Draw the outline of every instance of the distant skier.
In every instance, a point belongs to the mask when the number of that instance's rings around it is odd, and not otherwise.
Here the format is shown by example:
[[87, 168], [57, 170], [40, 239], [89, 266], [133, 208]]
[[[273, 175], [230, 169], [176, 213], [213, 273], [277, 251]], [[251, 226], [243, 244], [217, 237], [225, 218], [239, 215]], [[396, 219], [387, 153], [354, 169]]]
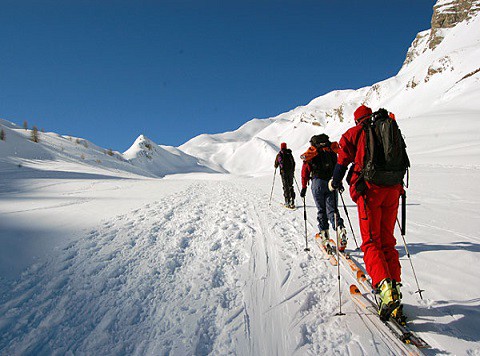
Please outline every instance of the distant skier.
[[329, 183], [329, 189], [334, 190], [342, 187], [342, 180], [349, 164], [353, 163], [347, 178], [352, 199], [357, 204], [361, 232], [365, 266], [380, 297], [379, 313], [381, 318], [385, 320], [391, 316], [399, 319], [403, 318], [400, 301], [401, 271], [398, 252], [395, 248], [396, 240], [393, 234], [399, 205], [399, 198], [403, 191], [403, 178], [409, 163], [405, 148], [405, 144], [394, 118], [384, 108], [372, 114], [372, 110], [366, 106], [362, 105], [353, 113], [356, 125], [345, 132], [341, 138], [337, 162], [332, 179]]
[[[324, 134], [320, 134], [312, 137], [310, 141], [311, 146], [301, 157], [303, 161], [302, 172], [302, 183], [301, 198], [305, 197], [308, 183], [311, 178], [312, 182], [312, 193], [317, 209], [317, 217], [319, 232], [323, 244], [328, 252], [332, 251], [330, 244], [329, 227], [328, 220], [330, 220], [333, 228], [339, 232], [340, 236], [340, 241], [339, 250], [344, 251], [346, 247], [347, 243], [346, 231], [343, 220], [339, 214], [336, 202], [337, 200], [337, 192], [330, 191], [328, 187], [328, 182], [332, 177], [337, 158], [336, 150], [338, 149], [338, 143], [334, 142], [330, 142], [328, 135]], [[335, 213], [337, 214], [338, 227], [335, 222]]]
[[284, 141], [281, 145], [281, 148], [277, 155], [275, 160], [274, 167], [276, 168], [280, 167], [280, 172], [282, 179], [283, 188], [285, 201], [285, 206], [292, 209], [295, 208], [295, 194], [293, 184], [294, 179], [295, 163], [291, 150], [287, 148], [287, 145]]

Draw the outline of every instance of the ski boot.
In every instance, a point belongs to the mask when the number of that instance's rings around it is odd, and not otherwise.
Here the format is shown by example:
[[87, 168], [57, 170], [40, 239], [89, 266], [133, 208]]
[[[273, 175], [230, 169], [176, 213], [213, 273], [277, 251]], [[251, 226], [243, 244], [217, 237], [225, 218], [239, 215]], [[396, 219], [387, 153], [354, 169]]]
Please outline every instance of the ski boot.
[[398, 323], [401, 325], [405, 326], [406, 324], [407, 318], [403, 312], [403, 304], [401, 304], [392, 312], [390, 317], [395, 320]]
[[295, 205], [294, 199], [292, 198], [289, 203], [289, 208], [294, 209], [295, 209], [296, 206]]
[[395, 280], [392, 280], [392, 286], [395, 288], [398, 295], [398, 299], [402, 300], [402, 294], [400, 289], [402, 285], [400, 282], [396, 282]]
[[[393, 310], [391, 314], [391, 318], [395, 319], [398, 323], [402, 325], [406, 325], [406, 321], [407, 319], [403, 312], [403, 304], [400, 304], [397, 308]], [[397, 292], [399, 300], [401, 300], [402, 296], [402, 294], [400, 290], [401, 284], [393, 280], [392, 283]]]
[[391, 317], [392, 312], [400, 306], [400, 301], [399, 290], [395, 284], [394, 280], [393, 283], [388, 277], [379, 283], [377, 288], [377, 292], [379, 296], [380, 300], [379, 305], [379, 310], [378, 312], [381, 320], [386, 321]]
[[346, 248], [347, 244], [347, 236], [346, 238], [347, 233], [346, 229], [342, 226], [339, 226], [337, 229], [339, 236], [339, 245], [338, 247], [340, 252], [344, 252]]
[[329, 230], [323, 230], [321, 231], [320, 232], [320, 238], [322, 239], [322, 243], [325, 248], [325, 249], [329, 255], [331, 255], [333, 254], [333, 250], [330, 244]]

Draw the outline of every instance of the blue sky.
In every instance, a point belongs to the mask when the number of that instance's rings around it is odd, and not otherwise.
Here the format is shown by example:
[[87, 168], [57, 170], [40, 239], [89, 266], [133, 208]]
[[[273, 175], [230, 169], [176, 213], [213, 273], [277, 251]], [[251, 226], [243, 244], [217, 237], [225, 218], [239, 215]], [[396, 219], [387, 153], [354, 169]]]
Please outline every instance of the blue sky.
[[402, 65], [406, 52], [417, 32], [429, 28], [434, 0], [363, 1], [283, 0], [163, 1], [83, 0], [41, 1], [3, 0], [0, 16], [0, 117], [21, 124], [24, 120], [45, 130], [87, 138], [102, 147], [125, 151], [140, 133], [160, 144], [179, 145], [198, 134], [231, 131], [253, 118], [266, 118], [282, 113], [335, 89], [359, 88], [395, 75]]

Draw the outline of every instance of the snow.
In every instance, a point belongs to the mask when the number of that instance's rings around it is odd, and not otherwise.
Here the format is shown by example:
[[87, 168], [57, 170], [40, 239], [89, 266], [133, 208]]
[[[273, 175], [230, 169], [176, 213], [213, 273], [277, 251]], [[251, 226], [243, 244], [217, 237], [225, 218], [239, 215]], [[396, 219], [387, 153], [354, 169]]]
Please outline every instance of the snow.
[[[339, 309], [336, 272], [322, 257], [312, 238], [316, 226], [314, 205], [308, 192], [307, 206], [310, 253], [305, 253], [303, 210], [287, 211], [280, 205], [281, 187], [277, 179], [272, 206], [268, 205], [272, 176], [246, 178], [216, 174], [193, 174], [169, 176], [165, 179], [63, 178], [61, 172], [57, 178], [40, 179], [33, 176], [15, 179], [18, 186], [28, 186], [8, 195], [0, 205], [2, 219], [2, 290], [0, 327], [3, 353], [30, 354], [100, 353], [129, 354], [271, 354], [389, 354], [389, 342], [368, 330], [347, 296], [347, 284], [342, 287], [344, 318], [334, 316]], [[479, 320], [478, 274], [458, 265], [459, 261], [473, 266], [478, 259], [479, 193], [475, 188], [480, 170], [454, 167], [437, 168], [434, 183], [431, 178], [431, 168], [427, 164], [412, 171], [408, 202], [408, 235], [409, 249], [426, 299], [419, 300], [410, 267], [401, 246], [406, 312], [414, 315], [414, 327], [437, 350], [460, 354], [479, 348], [478, 332], [472, 326]], [[357, 237], [356, 210], [345, 195]], [[27, 270], [15, 269], [20, 257], [30, 262]], [[441, 195], [454, 176], [458, 184]], [[350, 236], [350, 249], [355, 247]], [[357, 252], [351, 253], [361, 262]]]
[[[480, 42], [478, 16], [444, 32], [445, 38], [434, 51], [425, 49], [429, 31], [420, 32], [420, 40], [408, 50], [416, 55], [396, 76], [369, 87], [331, 92], [277, 117], [251, 120], [233, 132], [198, 136], [178, 148], [158, 145], [141, 134], [126, 153], [112, 152], [81, 138], [39, 132], [40, 143], [29, 141], [32, 132], [0, 119], [6, 138], [0, 144], [0, 354], [43, 354], [214, 355], [399, 354], [406, 352], [388, 338], [387, 333], [376, 332], [347, 296], [351, 277], [343, 267], [339, 283], [336, 270], [323, 257], [313, 239], [316, 229], [316, 207], [308, 191], [306, 204], [309, 253], [305, 253], [305, 226], [303, 206], [294, 211], [283, 209], [281, 182], [274, 174], [273, 160], [281, 142], [287, 142], [297, 160], [297, 181], [300, 175], [299, 155], [306, 150], [310, 136], [325, 132], [335, 141], [352, 123], [353, 110], [361, 103], [394, 111], [404, 136], [412, 164], [407, 199], [408, 206], [407, 239], [410, 261], [396, 230], [402, 267], [403, 299], [413, 329], [433, 347], [424, 354], [480, 355], [480, 278], [475, 267], [480, 256], [480, 188], [480, 73], [478, 69]], [[360, 236], [355, 205], [344, 195], [356, 237]], [[348, 248], [354, 260], [363, 263], [350, 231]], [[420, 300], [411, 264], [414, 268], [425, 299]], [[341, 308], [346, 316], [334, 316]]]
[[197, 158], [188, 155], [175, 147], [167, 146], [159, 146], [143, 135], [140, 135], [131, 147], [127, 151], [123, 153], [123, 157], [129, 161], [133, 165], [137, 167], [141, 167], [144, 171], [152, 173], [156, 176], [159, 177], [174, 173], [193, 172], [215, 172], [214, 170], [207, 167]]

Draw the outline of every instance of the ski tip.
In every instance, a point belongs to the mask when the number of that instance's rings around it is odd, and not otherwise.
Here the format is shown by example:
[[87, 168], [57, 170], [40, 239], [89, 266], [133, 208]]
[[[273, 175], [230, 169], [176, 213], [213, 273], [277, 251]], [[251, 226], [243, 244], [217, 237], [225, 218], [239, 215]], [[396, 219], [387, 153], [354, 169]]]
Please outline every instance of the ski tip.
[[361, 282], [365, 281], [366, 279], [366, 277], [364, 273], [362, 273], [364, 272], [360, 270], [358, 271], [357, 272], [357, 280]]
[[351, 285], [350, 286], [350, 293], [353, 294], [361, 294], [357, 286], [353, 284]]

